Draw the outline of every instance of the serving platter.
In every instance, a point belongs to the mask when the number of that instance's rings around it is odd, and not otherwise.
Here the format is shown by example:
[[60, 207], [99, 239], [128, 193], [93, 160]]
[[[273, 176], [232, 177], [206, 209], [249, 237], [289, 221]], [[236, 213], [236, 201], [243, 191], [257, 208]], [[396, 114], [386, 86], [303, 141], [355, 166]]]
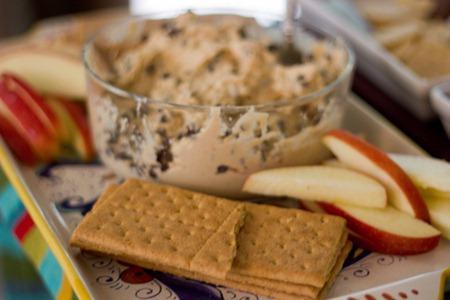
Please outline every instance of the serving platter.
[[[106, 185], [122, 180], [100, 163], [83, 164], [76, 162], [65, 162], [31, 168], [20, 165], [13, 157], [4, 143], [0, 140], [0, 163], [11, 183], [17, 191], [30, 215], [56, 257], [76, 294], [81, 299], [238, 299], [267, 299], [253, 294], [234, 290], [224, 287], [217, 287], [140, 268], [89, 253], [82, 252], [69, 246], [70, 235], [75, 226], [90, 209], [98, 196]], [[403, 256], [383, 255], [353, 248], [329, 295], [330, 299], [391, 299], [385, 297], [416, 299], [437, 299], [442, 296], [446, 277], [450, 276], [450, 242], [442, 239], [437, 249], [425, 254], [413, 256]], [[426, 153], [374, 111], [355, 96], [350, 96], [343, 127], [359, 135], [388, 152], [422, 155]]]

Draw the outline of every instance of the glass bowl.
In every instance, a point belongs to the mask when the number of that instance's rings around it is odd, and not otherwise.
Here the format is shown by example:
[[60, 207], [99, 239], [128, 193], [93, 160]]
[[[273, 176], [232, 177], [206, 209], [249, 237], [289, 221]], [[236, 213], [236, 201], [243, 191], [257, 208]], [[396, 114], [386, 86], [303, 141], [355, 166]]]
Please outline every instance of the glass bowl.
[[[354, 66], [354, 55], [342, 41], [317, 30], [303, 26], [296, 38], [300, 48], [305, 37], [325, 41], [343, 53], [342, 69], [336, 79], [318, 90], [289, 101], [280, 100], [266, 104], [238, 106], [188, 105], [154, 99], [132, 93], [112, 84], [104, 73], [106, 61], [97, 44], [105, 41], [119, 43], [135, 39], [144, 34], [142, 24], [148, 20], [171, 18], [184, 12], [171, 12], [130, 19], [120, 23], [110, 25], [97, 33], [85, 44], [83, 58], [87, 74], [88, 105], [95, 146], [103, 163], [121, 176], [154, 180], [206, 193], [234, 198], [245, 197], [241, 190], [243, 183], [248, 175], [259, 170], [277, 167], [318, 163], [330, 155], [321, 142], [321, 136], [328, 131], [340, 127]], [[193, 11], [201, 15], [226, 15], [251, 16], [263, 27], [272, 33], [273, 38], [281, 40], [280, 17], [254, 12], [230, 10], [203, 10]]]

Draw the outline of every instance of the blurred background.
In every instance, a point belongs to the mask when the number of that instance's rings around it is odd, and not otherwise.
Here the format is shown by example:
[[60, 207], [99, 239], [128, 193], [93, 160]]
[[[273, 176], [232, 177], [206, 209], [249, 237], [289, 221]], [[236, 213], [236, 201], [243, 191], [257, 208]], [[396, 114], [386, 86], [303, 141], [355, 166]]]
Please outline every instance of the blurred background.
[[[52, 17], [89, 11], [99, 9], [119, 7], [127, 7], [129, 1], [125, 0], [66, 0], [62, 1], [56, 0], [16, 0], [12, 1], [6, 0], [0, 0], [0, 38], [15, 35], [26, 31], [36, 22], [40, 20]], [[155, 1], [146, 1], [154, 4]]]

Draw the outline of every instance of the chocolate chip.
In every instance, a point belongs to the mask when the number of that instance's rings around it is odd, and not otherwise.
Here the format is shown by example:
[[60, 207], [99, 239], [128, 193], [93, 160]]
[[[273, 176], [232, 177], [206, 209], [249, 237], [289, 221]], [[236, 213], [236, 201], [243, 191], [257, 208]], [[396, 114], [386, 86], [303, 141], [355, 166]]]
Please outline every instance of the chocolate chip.
[[226, 129], [226, 130], [222, 136], [222, 138], [224, 138], [230, 136], [232, 132], [231, 129], [227, 128], [229, 129]]
[[139, 109], [139, 114], [142, 115], [146, 115], [150, 114], [151, 110], [150, 106], [144, 103], [143, 104], [139, 106], [138, 111]]
[[172, 23], [168, 22], [164, 22], [161, 26], [167, 33], [170, 38], [174, 37], [183, 31], [181, 29], [177, 27]]
[[169, 163], [173, 160], [173, 156], [169, 148], [164, 148], [156, 152], [157, 160], [159, 162], [161, 171], [163, 171], [163, 172], [169, 169]]
[[261, 142], [261, 159], [264, 163], [267, 160], [268, 156], [273, 149], [273, 142], [268, 140]]
[[328, 74], [328, 71], [324, 69], [323, 69], [319, 71], [321, 72], [320, 73], [321, 77], [326, 78], [327, 78]]
[[149, 38], [148, 33], [144, 33], [141, 37], [141, 42], [145, 42], [148, 38], [148, 36]]
[[119, 139], [119, 135], [114, 131], [115, 132], [110, 132], [110, 134], [107, 140], [107, 142], [109, 145], [117, 143]]
[[238, 31], [238, 33], [240, 37], [240, 38], [245, 39], [247, 38], [247, 34], [246, 29], [245, 27], [240, 27]]
[[269, 52], [275, 52], [279, 50], [279, 46], [277, 44], [273, 43], [270, 44], [266, 46], [268, 47], [266, 47]]
[[303, 82], [305, 78], [303, 74], [301, 74], [297, 76], [297, 80], [300, 82]]
[[119, 152], [114, 154], [115, 158], [125, 160], [131, 160], [132, 158], [128, 153], [124, 152]]
[[182, 32], [182, 29], [176, 27], [172, 27], [174, 28], [171, 28], [168, 32], [169, 37], [173, 38], [174, 37], [178, 35], [178, 34]]
[[191, 126], [187, 126], [187, 131], [185, 135], [188, 136], [190, 136], [198, 133], [199, 131], [199, 129], [195, 128], [195, 125], [189, 125]]
[[156, 166], [152, 165], [149, 170], [148, 173], [150, 177], [156, 180], [157, 178], [158, 180], [158, 176], [155, 170], [156, 168]]
[[314, 55], [310, 53], [306, 55], [305, 58], [306, 61], [312, 61], [314, 59]]
[[229, 169], [230, 168], [226, 165], [219, 165], [217, 168], [216, 174], [221, 174], [227, 172]]
[[156, 68], [154, 64], [152, 64], [154, 63], [150, 64], [145, 68], [145, 72], [149, 75], [154, 73]]
[[160, 119], [160, 122], [163, 123], [167, 123], [168, 119], [169, 118], [165, 115], [162, 115]]
[[165, 22], [161, 24], [161, 28], [165, 30], [167, 30], [172, 26], [174, 26], [170, 24], [172, 23], [166, 22]]
[[162, 74], [162, 78], [165, 79], [171, 78], [169, 77], [171, 76], [170, 73], [166, 72], [165, 72]]
[[177, 137], [178, 140], [182, 139], [182, 138], [191, 136], [196, 134], [201, 130], [197, 128], [193, 125], [192, 124], [185, 127], [187, 128], [186, 132], [179, 134]]
[[285, 122], [282, 120], [278, 120], [277, 125], [282, 132], [286, 131], [285, 130]]
[[165, 130], [166, 129], [157, 129], [156, 133], [160, 135], [161, 139], [162, 146], [163, 148], [157, 151], [156, 156], [158, 162], [160, 166], [160, 170], [164, 172], [165, 171], [169, 169], [169, 163], [173, 160], [173, 156], [171, 152], [171, 148], [170, 144], [169, 139]]

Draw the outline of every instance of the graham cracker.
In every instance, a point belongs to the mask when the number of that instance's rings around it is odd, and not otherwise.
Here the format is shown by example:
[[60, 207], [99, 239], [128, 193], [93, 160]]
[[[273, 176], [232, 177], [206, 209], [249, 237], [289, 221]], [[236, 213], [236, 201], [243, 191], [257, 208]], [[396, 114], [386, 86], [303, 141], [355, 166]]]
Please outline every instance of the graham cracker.
[[103, 192], [98, 198], [94, 204], [94, 205], [92, 208], [92, 210], [96, 209], [96, 207], [100, 206], [101, 203], [112, 194], [113, 194], [114, 190], [115, 192], [119, 186], [119, 184], [112, 184], [108, 186], [107, 187]]
[[[267, 289], [293, 294], [299, 295], [303, 295], [314, 298], [318, 296], [322, 289], [318, 287], [313, 286], [304, 284], [298, 284], [275, 280], [270, 280], [263, 278], [248, 276], [243, 275], [233, 272], [233, 268], [229, 273], [226, 278], [228, 280], [239, 282], [246, 284], [266, 287]], [[327, 283], [331, 280], [333, 281], [335, 276], [339, 271], [342, 266], [342, 264], [339, 265], [339, 260], [342, 254], [338, 258], [338, 260], [328, 278]], [[345, 245], [347, 242], [348, 233], [342, 235], [340, 244]]]
[[[242, 216], [245, 207], [241, 203], [147, 182], [132, 179], [125, 182], [110, 194], [103, 194], [99, 203], [88, 213], [72, 235], [70, 244], [110, 254], [125, 254], [154, 263], [180, 267], [190, 271], [192, 261], [194, 270], [203, 270], [209, 276], [224, 277], [232, 265], [233, 257], [235, 253], [235, 244], [232, 240], [242, 223]], [[230, 243], [209, 244], [208, 251], [202, 248], [210, 239], [216, 240], [221, 239]], [[202, 267], [208, 260], [214, 267], [207, 270]]]
[[[205, 275], [180, 269], [176, 267], [165, 266], [157, 264], [153, 264], [146, 261], [140, 260], [128, 255], [109, 255], [118, 260], [141, 266], [150, 269], [162, 272], [169, 273], [174, 275], [208, 283], [210, 284], [223, 286], [243, 291], [250, 292], [263, 296], [271, 297], [276, 299], [293, 300], [305, 300], [324, 299], [327, 293], [332, 286], [336, 278], [339, 273], [346, 258], [351, 249], [351, 243], [347, 242], [340, 253], [340, 254], [331, 274], [330, 278], [322, 289], [318, 289], [319, 293], [315, 296], [307, 294], [297, 294], [273, 290], [265, 286], [260, 286], [231, 280], [212, 277]], [[307, 290], [310, 286], [303, 285]]]
[[[243, 205], [238, 205], [222, 224], [216, 232], [206, 241], [202, 247], [192, 259], [190, 265], [190, 270], [196, 272], [216, 277], [225, 278], [226, 275], [231, 266], [233, 260], [236, 254], [236, 236], [240, 229], [244, 223], [245, 214]], [[221, 256], [217, 257], [217, 250], [218, 248], [222, 250]], [[228, 264], [228, 268], [226, 270], [223, 266], [224, 262]]]
[[[194, 199], [198, 199], [197, 206], [207, 206], [206, 210], [210, 210], [207, 200], [212, 197], [171, 187], [152, 184], [145, 184], [136, 180], [129, 180], [119, 187], [109, 187], [73, 234], [71, 244], [82, 248], [103, 253], [131, 263], [153, 269], [207, 282], [283, 299], [316, 299], [335, 277], [340, 269], [345, 258], [342, 249], [346, 240], [345, 220], [337, 217], [310, 213], [299, 210], [247, 203], [239, 205], [232, 201], [214, 198], [220, 202], [224, 201], [233, 205], [224, 215], [214, 211], [208, 212], [221, 217], [219, 223], [209, 220], [209, 224], [202, 224], [202, 230], [210, 230], [209, 237], [203, 237], [203, 242], [184, 265], [173, 262], [177, 257], [171, 252], [172, 260], [153, 252], [164, 253], [161, 247], [155, 248], [148, 247], [149, 232], [145, 232], [131, 236], [138, 224], [126, 221], [133, 218], [146, 219], [156, 216], [155, 212], [165, 214], [170, 220], [173, 210], [167, 202], [173, 202], [179, 211], [180, 206], [192, 208]], [[194, 209], [192, 217], [175, 227], [166, 225], [169, 232], [180, 231], [200, 225], [194, 222], [203, 216]], [[126, 234], [108, 229], [115, 226], [117, 221], [122, 222], [121, 230]], [[221, 210], [222, 206], [215, 204], [214, 210]], [[243, 222], [244, 224], [240, 232], [236, 235]], [[173, 219], [178, 221], [176, 211]], [[189, 238], [184, 237], [184, 246]], [[164, 234], [158, 231], [152, 235]], [[244, 209], [247, 213], [244, 221]], [[149, 212], [149, 207], [156, 211]], [[120, 210], [123, 214], [116, 216]]]
[[231, 272], [243, 275], [287, 282], [311, 285], [321, 288], [325, 283], [345, 242], [341, 237], [346, 233], [345, 220], [339, 217], [312, 213], [296, 209], [290, 209], [271, 206], [246, 203], [247, 214], [245, 223], [237, 237], [238, 249]]
[[[193, 271], [217, 277], [225, 278], [227, 271], [223, 266], [223, 262], [232, 262], [236, 253], [236, 236], [244, 221], [245, 213], [243, 205], [238, 205], [214, 234], [210, 236], [206, 242], [193, 258], [190, 263], [190, 269]], [[93, 210], [100, 206], [106, 198], [110, 197], [117, 189], [120, 185], [116, 184], [112, 184], [103, 192], [94, 205]], [[221, 258], [217, 260], [217, 247], [223, 251]]]

